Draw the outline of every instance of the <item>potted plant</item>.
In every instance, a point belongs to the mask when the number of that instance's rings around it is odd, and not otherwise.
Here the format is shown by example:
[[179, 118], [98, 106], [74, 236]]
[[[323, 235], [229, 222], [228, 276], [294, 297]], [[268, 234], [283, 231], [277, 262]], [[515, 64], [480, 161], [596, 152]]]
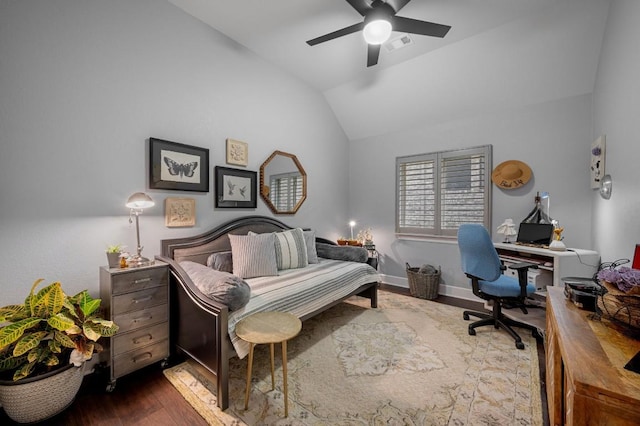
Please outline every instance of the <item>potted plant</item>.
[[120, 256], [124, 248], [124, 246], [120, 244], [116, 244], [114, 245], [108, 245], [106, 251], [108, 260], [108, 264], [109, 268], [115, 268], [119, 267], [120, 263]]
[[71, 298], [64, 293], [59, 282], [55, 282], [41, 289], [36, 294], [36, 288], [44, 280], [38, 279], [33, 285], [23, 304], [0, 307], [0, 403], [9, 417], [20, 423], [28, 423], [40, 421], [58, 414], [72, 403], [82, 382], [84, 362], [92, 357], [92, 353], [101, 351], [102, 347], [97, 341], [102, 337], [114, 336], [119, 327], [112, 322], [98, 317], [101, 300], [92, 298], [85, 289]]

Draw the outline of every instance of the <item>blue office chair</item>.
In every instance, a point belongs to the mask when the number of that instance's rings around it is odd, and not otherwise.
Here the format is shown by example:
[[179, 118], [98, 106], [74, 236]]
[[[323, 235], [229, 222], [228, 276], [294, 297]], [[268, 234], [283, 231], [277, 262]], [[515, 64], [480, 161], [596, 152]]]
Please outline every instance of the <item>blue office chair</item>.
[[512, 327], [528, 328], [537, 339], [541, 337], [537, 327], [508, 318], [501, 312], [504, 306], [521, 308], [524, 313], [528, 313], [525, 304], [526, 297], [536, 291], [534, 284], [527, 284], [527, 270], [538, 266], [531, 263], [518, 263], [509, 267], [518, 271], [518, 279], [502, 274], [505, 267], [501, 262], [489, 235], [487, 231], [481, 224], [464, 224], [459, 227], [458, 234], [458, 242], [461, 258], [462, 270], [471, 280], [473, 292], [479, 298], [493, 302], [493, 310], [492, 314], [470, 311], [463, 311], [463, 319], [468, 321], [470, 315], [481, 319], [469, 325], [468, 331], [471, 336], [476, 334], [475, 328], [486, 325], [493, 325], [496, 329], [501, 328], [508, 332], [515, 340], [515, 344], [518, 349], [525, 349], [521, 338]]

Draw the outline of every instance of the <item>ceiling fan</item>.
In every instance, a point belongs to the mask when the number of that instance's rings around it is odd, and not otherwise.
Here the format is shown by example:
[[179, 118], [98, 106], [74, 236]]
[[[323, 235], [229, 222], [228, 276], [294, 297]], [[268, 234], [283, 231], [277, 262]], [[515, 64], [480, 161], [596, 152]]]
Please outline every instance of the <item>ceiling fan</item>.
[[307, 41], [310, 46], [312, 46], [362, 30], [364, 37], [368, 44], [367, 67], [377, 64], [381, 46], [389, 37], [392, 31], [438, 37], [443, 38], [452, 27], [445, 25], [397, 16], [396, 15], [410, 0], [346, 0], [354, 9], [364, 17], [364, 21]]

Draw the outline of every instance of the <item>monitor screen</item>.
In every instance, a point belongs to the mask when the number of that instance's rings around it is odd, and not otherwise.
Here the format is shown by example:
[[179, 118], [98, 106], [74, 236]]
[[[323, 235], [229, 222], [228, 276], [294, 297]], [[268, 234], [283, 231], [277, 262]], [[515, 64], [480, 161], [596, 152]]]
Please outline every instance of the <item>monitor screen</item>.
[[519, 226], [519, 230], [517, 238], [517, 242], [525, 244], [548, 245], [551, 241], [553, 233], [553, 224], [526, 223], [522, 222]]

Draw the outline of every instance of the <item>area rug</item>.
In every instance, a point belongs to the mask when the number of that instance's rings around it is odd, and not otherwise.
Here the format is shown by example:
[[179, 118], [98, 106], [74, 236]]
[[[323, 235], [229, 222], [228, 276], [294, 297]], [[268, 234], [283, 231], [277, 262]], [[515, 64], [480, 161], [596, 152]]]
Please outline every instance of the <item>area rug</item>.
[[402, 295], [380, 291], [378, 309], [370, 309], [368, 299], [354, 297], [303, 323], [303, 331], [288, 343], [289, 417], [284, 417], [281, 359], [276, 348], [276, 390], [271, 390], [268, 344], [256, 346], [249, 409], [244, 411], [244, 400], [247, 360], [232, 359], [230, 365], [230, 407], [223, 412], [216, 407], [215, 386], [186, 363], [165, 370], [165, 375], [184, 397], [210, 424], [235, 425], [543, 425], [543, 420], [536, 340], [527, 332], [521, 333], [526, 349], [518, 351], [509, 335], [492, 327], [478, 328], [476, 336], [470, 336], [460, 308]]

